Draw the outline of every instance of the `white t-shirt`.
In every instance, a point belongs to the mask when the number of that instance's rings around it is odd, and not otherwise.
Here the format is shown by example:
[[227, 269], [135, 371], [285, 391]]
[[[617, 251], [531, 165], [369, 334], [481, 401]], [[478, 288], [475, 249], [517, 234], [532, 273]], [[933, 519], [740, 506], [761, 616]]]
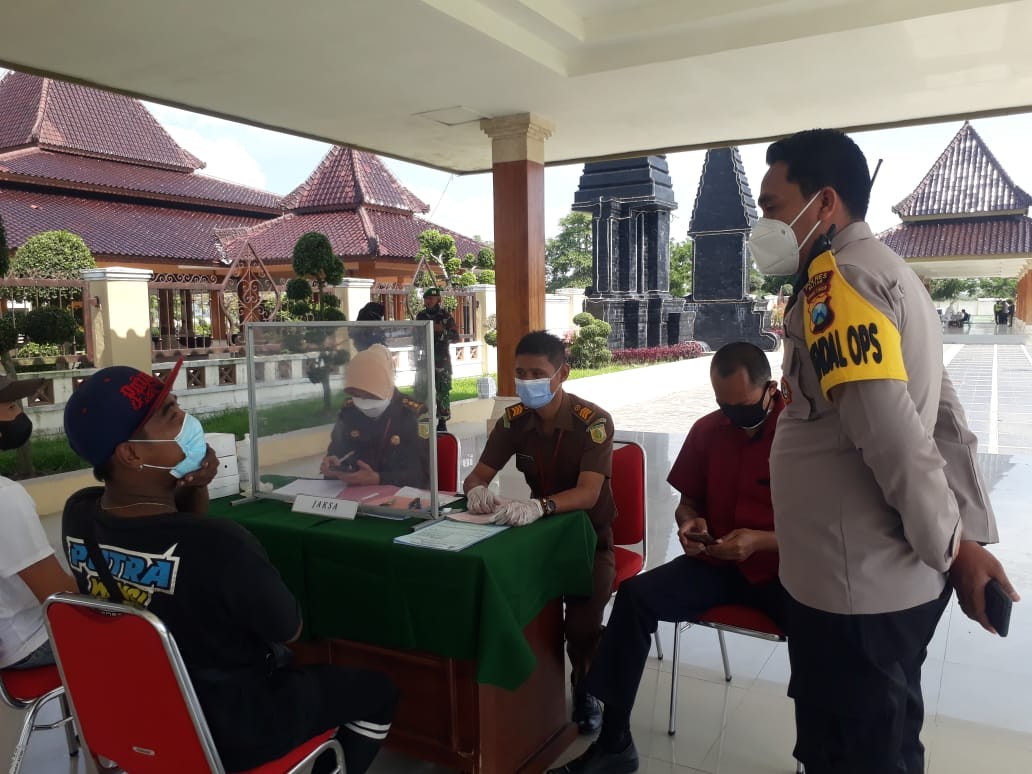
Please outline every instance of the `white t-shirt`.
[[24, 659], [47, 640], [41, 605], [32, 592], [17, 574], [54, 553], [47, 540], [33, 501], [22, 485], [0, 475], [0, 669]]

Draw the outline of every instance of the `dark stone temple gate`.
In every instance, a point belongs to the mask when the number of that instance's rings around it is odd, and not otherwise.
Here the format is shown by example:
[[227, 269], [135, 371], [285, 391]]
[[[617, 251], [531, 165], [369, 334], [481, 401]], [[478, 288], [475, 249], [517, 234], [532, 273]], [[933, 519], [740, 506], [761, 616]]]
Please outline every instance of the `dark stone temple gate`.
[[694, 243], [692, 295], [688, 297], [687, 309], [695, 312], [694, 334], [697, 339], [705, 342], [714, 350], [731, 341], [748, 341], [767, 351], [776, 350], [778, 343], [777, 335], [763, 330], [764, 312], [755, 310], [755, 302], [747, 297], [749, 260], [747, 246], [749, 231], [757, 218], [757, 212], [738, 149], [731, 147], [708, 150], [706, 155], [688, 234]]
[[592, 162], [585, 165], [572, 209], [590, 213], [593, 218], [593, 287], [588, 289], [584, 309], [613, 326], [608, 347], [615, 349], [664, 346], [692, 340], [694, 314], [686, 309], [684, 299], [671, 296], [669, 291], [670, 273], [669, 239], [670, 235], [670, 212], [677, 208], [665, 156], [650, 156], [614, 161]]

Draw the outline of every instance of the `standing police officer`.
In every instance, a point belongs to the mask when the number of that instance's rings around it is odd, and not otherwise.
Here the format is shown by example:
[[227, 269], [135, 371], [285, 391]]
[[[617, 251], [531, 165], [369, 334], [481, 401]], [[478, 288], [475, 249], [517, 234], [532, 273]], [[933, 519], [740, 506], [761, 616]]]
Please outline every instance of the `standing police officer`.
[[770, 145], [758, 202], [765, 216], [754, 225], [748, 246], [759, 270], [768, 275], [799, 273], [786, 317], [783, 391], [787, 405], [781, 416], [770, 459], [775, 526], [780, 552], [780, 579], [791, 597], [789, 614], [790, 694], [795, 701], [797, 730], [796, 756], [810, 773], [923, 773], [924, 753], [919, 737], [923, 716], [920, 674], [928, 645], [953, 587], [965, 613], [992, 632], [985, 614], [985, 585], [993, 577], [1017, 600], [1000, 563], [981, 546], [997, 540], [996, 525], [975, 458], [976, 443], [942, 362], [942, 328], [925, 289], [913, 271], [873, 235], [865, 220], [871, 183], [866, 160], [853, 141], [838, 131], [812, 129]]
[[433, 320], [433, 336], [435, 379], [436, 403], [438, 422], [437, 431], [447, 430], [446, 423], [451, 417], [450, 410], [450, 392], [452, 384], [452, 366], [449, 345], [459, 340], [459, 334], [453, 316], [441, 306], [441, 294], [439, 288], [431, 287], [424, 292], [424, 300], [425, 308], [417, 314], [416, 320]]

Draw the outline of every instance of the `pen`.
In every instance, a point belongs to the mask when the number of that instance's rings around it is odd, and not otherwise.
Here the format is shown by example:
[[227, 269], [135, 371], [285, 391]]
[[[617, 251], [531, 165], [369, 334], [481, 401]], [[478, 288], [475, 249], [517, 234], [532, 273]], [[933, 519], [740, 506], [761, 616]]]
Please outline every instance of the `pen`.
[[374, 492], [360, 499], [363, 501], [369, 500], [380, 495], [380, 493], [378, 492]]

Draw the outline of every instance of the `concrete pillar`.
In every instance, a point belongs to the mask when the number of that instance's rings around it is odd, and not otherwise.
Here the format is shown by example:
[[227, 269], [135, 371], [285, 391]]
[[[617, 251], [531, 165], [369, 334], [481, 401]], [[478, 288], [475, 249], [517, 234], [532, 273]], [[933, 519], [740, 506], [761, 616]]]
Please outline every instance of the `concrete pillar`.
[[[497, 295], [495, 285], [483, 284], [476, 284], [467, 288], [474, 292], [477, 303], [476, 322], [475, 327], [480, 333], [481, 342], [487, 331], [487, 318], [497, 313], [496, 301]], [[485, 344], [485, 354], [483, 358], [483, 374], [497, 373], [498, 359], [498, 352], [497, 347], [490, 346]]]
[[349, 321], [355, 321], [359, 310], [371, 301], [371, 290], [374, 283], [373, 279], [346, 277], [341, 280], [340, 284], [332, 289], [333, 294], [341, 300], [341, 310]]
[[150, 270], [118, 267], [82, 270], [82, 276], [88, 282], [86, 303], [94, 303], [92, 324], [95, 352], [94, 363], [99, 368], [115, 365], [126, 365], [151, 373], [152, 353], [149, 312], [148, 282], [154, 274]]
[[515, 397], [514, 373], [515, 345], [528, 331], [545, 328], [544, 142], [555, 129], [550, 121], [529, 113], [481, 120], [480, 127], [492, 140], [494, 228], [497, 285], [506, 291], [498, 299], [498, 394], [504, 397]]
[[585, 294], [583, 289], [579, 288], [561, 288], [556, 291], [556, 295], [565, 297], [568, 305], [567, 313], [567, 321], [565, 326], [572, 329], [576, 327], [572, 321], [574, 316], [584, 311]]

